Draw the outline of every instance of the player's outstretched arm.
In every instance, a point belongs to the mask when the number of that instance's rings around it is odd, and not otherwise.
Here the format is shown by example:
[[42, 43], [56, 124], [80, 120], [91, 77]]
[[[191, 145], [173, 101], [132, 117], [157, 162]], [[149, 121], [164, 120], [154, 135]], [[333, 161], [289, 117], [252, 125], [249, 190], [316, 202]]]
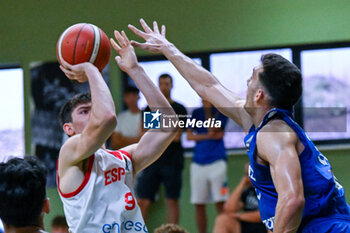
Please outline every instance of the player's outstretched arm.
[[[110, 91], [98, 69], [90, 63], [84, 63], [75, 65], [71, 65], [62, 60], [62, 64], [60, 67], [69, 79], [78, 81], [79, 82], [83, 82], [88, 81], [89, 83], [91, 95], [91, 113], [87, 124], [81, 133], [76, 134], [68, 139], [61, 149], [60, 154], [62, 157], [63, 165], [75, 165], [92, 155], [95, 151], [101, 147], [111, 134], [116, 125], [115, 106]], [[80, 109], [77, 114], [87, 114], [89, 109]]]
[[301, 170], [298, 154], [296, 148], [298, 140], [296, 133], [283, 123], [279, 121], [272, 121], [273, 124], [265, 126], [257, 135], [258, 154], [261, 158], [269, 163], [271, 173], [274, 185], [278, 194], [278, 199], [275, 216], [274, 232], [296, 232], [301, 221], [305, 201], [304, 194]]
[[[149, 78], [141, 66], [138, 64], [134, 49], [123, 30], [121, 33], [115, 31], [115, 37], [118, 43], [111, 39], [111, 43], [113, 47], [120, 55], [115, 58], [120, 68], [130, 76], [140, 90], [144, 95], [151, 109], [156, 110], [156, 108], [160, 108], [163, 114], [174, 116], [171, 120], [176, 120], [175, 112], [169, 103], [152, 81]], [[133, 161], [134, 171], [136, 173], [144, 168], [157, 159], [165, 150], [174, 138], [176, 134], [176, 130], [172, 129], [164, 130], [161, 131], [150, 130], [143, 135], [138, 143], [124, 148], [123, 149], [130, 153]]]
[[164, 54], [173, 64], [184, 78], [185, 78], [196, 92], [204, 99], [210, 102], [215, 106], [224, 114], [233, 119], [236, 123], [240, 125], [247, 131], [248, 131], [252, 124], [250, 117], [244, 109], [243, 107], [244, 101], [237, 95], [233, 93], [226, 88], [209, 72], [185, 55], [166, 39], [165, 35], [166, 27], [163, 25], [160, 32], [156, 21], [153, 24], [153, 29], [150, 28], [142, 18], [140, 21], [144, 31], [142, 31], [131, 25], [128, 26], [134, 33], [145, 40], [145, 43], [140, 43], [135, 41], [131, 41], [133, 46], [152, 52]]

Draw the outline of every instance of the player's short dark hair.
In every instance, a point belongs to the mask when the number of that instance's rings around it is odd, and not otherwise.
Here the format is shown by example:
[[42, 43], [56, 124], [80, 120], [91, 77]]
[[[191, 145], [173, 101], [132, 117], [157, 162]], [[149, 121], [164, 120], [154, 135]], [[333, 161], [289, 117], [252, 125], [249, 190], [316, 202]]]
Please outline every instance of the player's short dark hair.
[[66, 218], [64, 216], [60, 215], [57, 216], [53, 219], [51, 223], [51, 227], [68, 227], [68, 225], [66, 221]]
[[169, 78], [172, 84], [173, 84], [173, 79], [171, 75], [167, 73], [164, 73], [159, 76], [159, 80], [162, 79], [164, 79]]
[[35, 156], [28, 156], [23, 159], [19, 158], [10, 159], [7, 163], [0, 163], [0, 217], [5, 224], [15, 227], [35, 226], [39, 226], [39, 222], [46, 196], [46, 176], [47, 172], [45, 168]]
[[137, 94], [138, 96], [139, 92], [139, 89], [137, 87], [133, 86], [127, 86], [124, 91], [124, 94], [130, 94], [128, 93]]
[[289, 61], [281, 56], [276, 54], [266, 54], [261, 57], [262, 67], [263, 65], [263, 71], [259, 73], [259, 79], [263, 85], [266, 89], [270, 97], [270, 102], [271, 106], [278, 108], [290, 110], [296, 104], [300, 97], [302, 93], [302, 76], [299, 68]]
[[154, 230], [154, 233], [188, 233], [185, 229], [176, 224], [168, 223], [167, 224], [163, 224]]
[[91, 102], [91, 97], [90, 93], [82, 93], [74, 96], [70, 99], [62, 106], [60, 110], [59, 115], [60, 124], [63, 126], [65, 123], [72, 122], [72, 113], [76, 106], [77, 106], [80, 104], [88, 103]]

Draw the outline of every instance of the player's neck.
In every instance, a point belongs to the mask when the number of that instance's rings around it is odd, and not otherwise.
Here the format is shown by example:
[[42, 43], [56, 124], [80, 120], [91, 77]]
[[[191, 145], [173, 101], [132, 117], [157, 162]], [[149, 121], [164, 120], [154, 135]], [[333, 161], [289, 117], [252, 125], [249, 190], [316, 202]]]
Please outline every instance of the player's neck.
[[259, 108], [255, 108], [254, 114], [252, 116], [253, 123], [256, 128], [258, 127], [263, 120], [265, 115], [272, 109], [269, 107], [257, 107]]
[[132, 114], [136, 114], [140, 112], [140, 108], [139, 110], [138, 106], [132, 106], [134, 107], [130, 107], [129, 110]]

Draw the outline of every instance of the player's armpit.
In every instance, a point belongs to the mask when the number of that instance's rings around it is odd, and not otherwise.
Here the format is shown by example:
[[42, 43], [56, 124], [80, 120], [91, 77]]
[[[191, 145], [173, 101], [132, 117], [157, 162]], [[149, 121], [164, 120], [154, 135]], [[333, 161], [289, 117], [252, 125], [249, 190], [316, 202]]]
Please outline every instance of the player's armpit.
[[71, 167], [80, 165], [77, 163], [75, 158], [79, 157], [76, 150], [78, 143], [76, 142], [80, 139], [79, 138], [80, 135], [75, 135], [67, 139], [67, 140], [60, 149], [58, 163], [58, 174], [57, 174], [60, 178], [61, 181], [66, 174], [66, 173]]

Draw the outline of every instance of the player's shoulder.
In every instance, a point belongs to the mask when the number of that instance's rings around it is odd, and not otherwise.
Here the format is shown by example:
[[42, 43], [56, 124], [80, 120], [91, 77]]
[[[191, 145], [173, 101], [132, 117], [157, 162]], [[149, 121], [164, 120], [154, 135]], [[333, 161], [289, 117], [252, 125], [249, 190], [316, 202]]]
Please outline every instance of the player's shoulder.
[[134, 143], [136, 144], [132, 144], [122, 148], [118, 150], [117, 151], [123, 154], [128, 157], [132, 160], [133, 155], [136, 148], [138, 144], [139, 143]]
[[80, 135], [75, 135], [70, 137], [63, 143], [63, 144], [60, 149], [60, 156], [61, 154], [63, 155], [68, 154], [72, 152], [74, 152], [74, 151], [77, 146], [77, 145], [79, 138]]
[[60, 162], [71, 162], [77, 155], [77, 150], [80, 137], [82, 135], [78, 134], [68, 138], [61, 147], [59, 153], [59, 158]]
[[280, 119], [275, 119], [271, 120], [265, 125], [261, 128], [260, 132], [282, 132], [291, 133], [295, 132], [286, 122]]
[[284, 121], [280, 119], [275, 119], [270, 121], [265, 125], [262, 128], [257, 134], [257, 143], [263, 145], [264, 145], [269, 141], [273, 141], [273, 143], [288, 144], [293, 143], [293, 144], [297, 142], [298, 141], [298, 137], [296, 132]]

